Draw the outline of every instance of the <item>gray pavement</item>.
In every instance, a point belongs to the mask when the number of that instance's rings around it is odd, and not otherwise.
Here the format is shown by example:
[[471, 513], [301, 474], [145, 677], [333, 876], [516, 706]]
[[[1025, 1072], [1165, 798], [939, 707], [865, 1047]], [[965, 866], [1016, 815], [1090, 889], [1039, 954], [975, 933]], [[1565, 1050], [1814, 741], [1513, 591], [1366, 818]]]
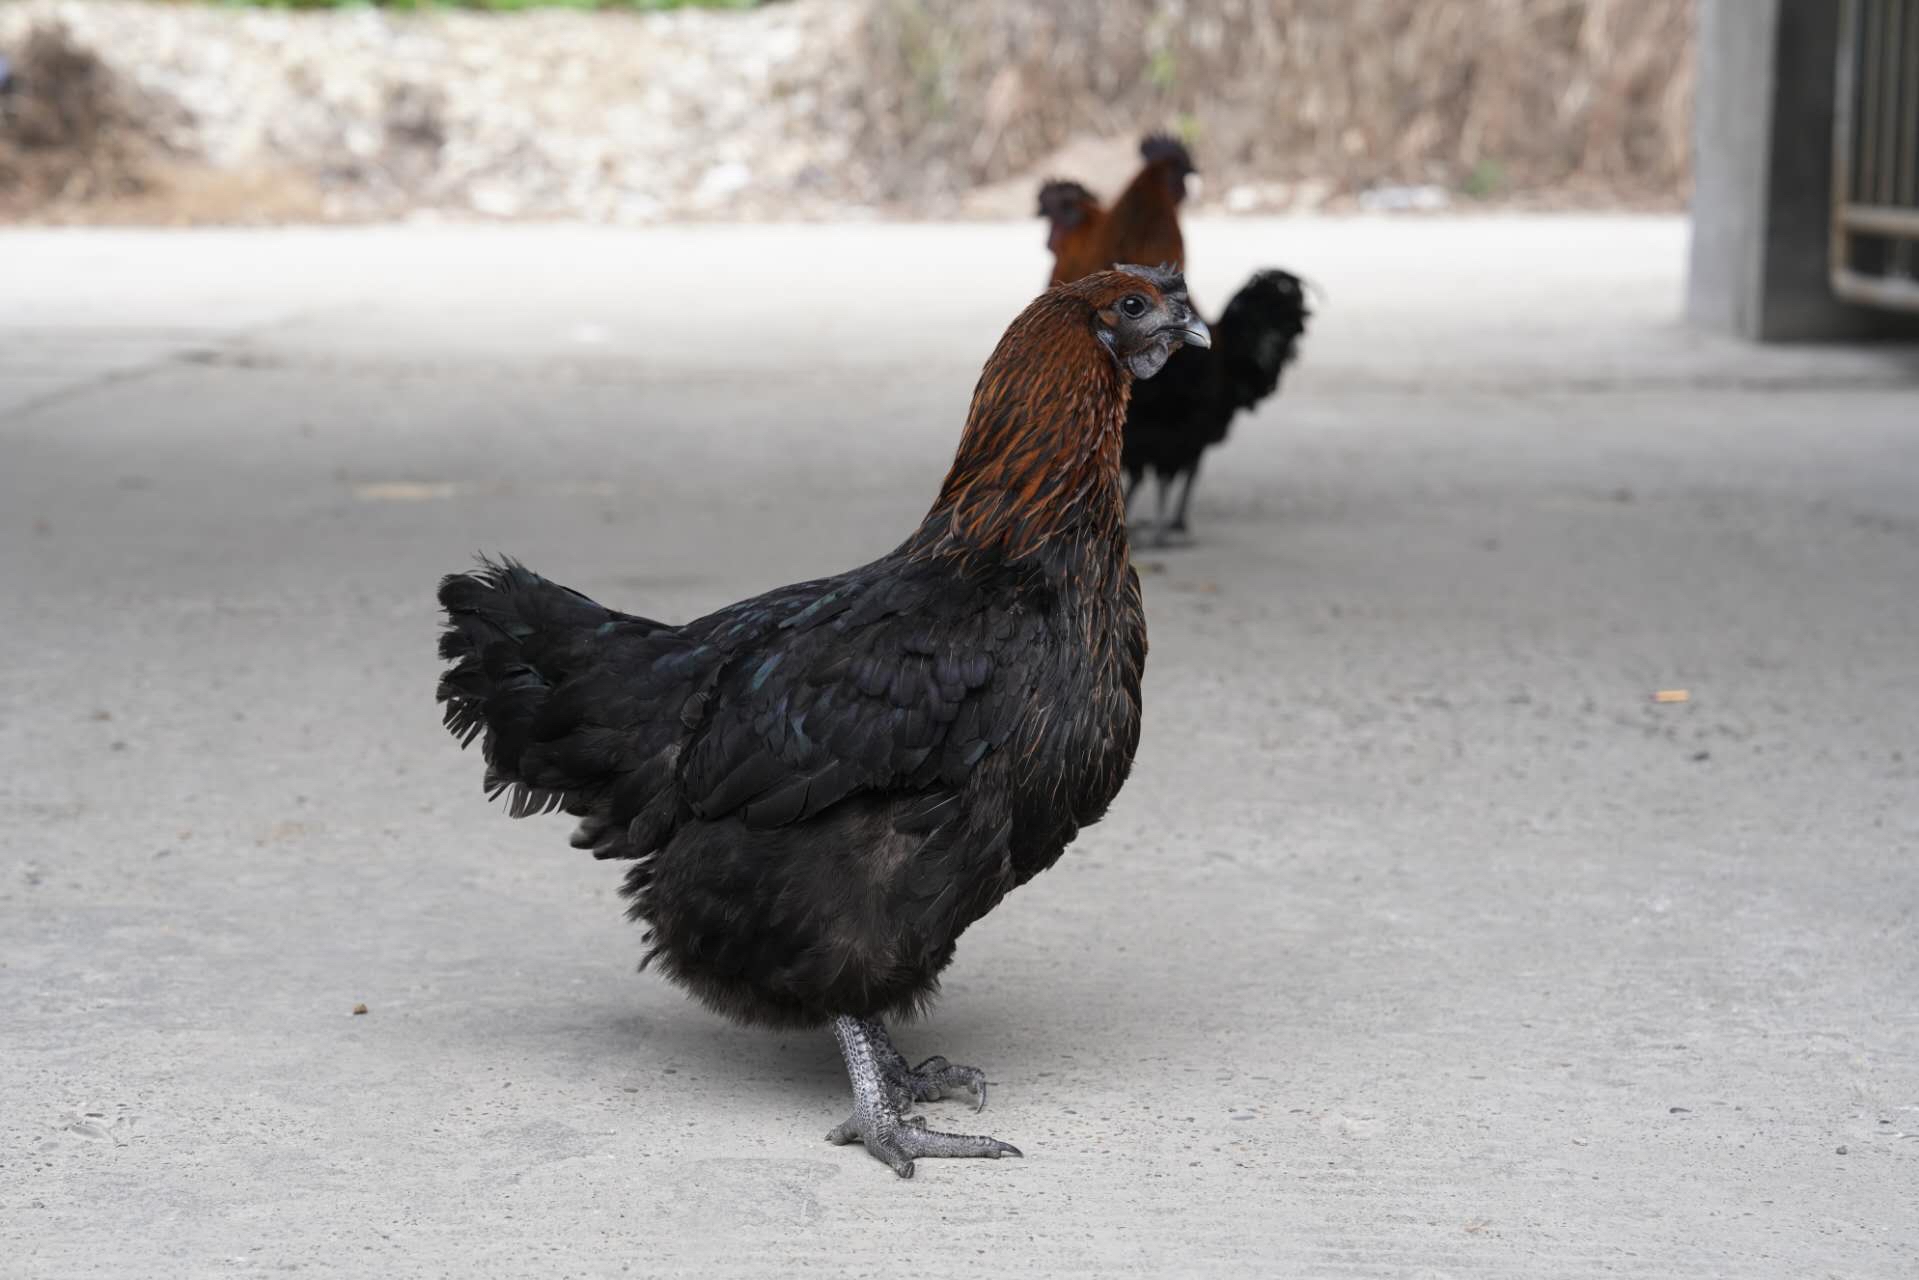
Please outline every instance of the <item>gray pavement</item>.
[[1288, 388], [1207, 464], [1190, 549], [1141, 552], [1152, 628], [1145, 739], [1134, 778], [1107, 821], [967, 936], [936, 1012], [901, 1043], [986, 1066], [996, 1084], [985, 1128], [1027, 1150], [1023, 1162], [926, 1162], [912, 1183], [822, 1139], [849, 1101], [830, 1037], [735, 1030], [646, 974], [610, 869], [568, 849], [561, 820], [507, 821], [436, 722], [432, 584], [479, 549], [502, 550], [618, 606], [678, 617], [885, 550], [919, 517], [947, 461], [980, 360], [1045, 271], [1038, 225], [662, 230], [489, 229], [0, 235], [0, 1133], [0, 1275], [992, 1275], [1913, 1277], [1919, 1266], [1919, 363], [1911, 351], [1741, 349], [1677, 327], [1684, 227], [1671, 219], [1506, 219], [1201, 222], [1189, 229], [1196, 293], [1211, 308], [1256, 264], [1291, 266], [1323, 287], [1323, 311]]

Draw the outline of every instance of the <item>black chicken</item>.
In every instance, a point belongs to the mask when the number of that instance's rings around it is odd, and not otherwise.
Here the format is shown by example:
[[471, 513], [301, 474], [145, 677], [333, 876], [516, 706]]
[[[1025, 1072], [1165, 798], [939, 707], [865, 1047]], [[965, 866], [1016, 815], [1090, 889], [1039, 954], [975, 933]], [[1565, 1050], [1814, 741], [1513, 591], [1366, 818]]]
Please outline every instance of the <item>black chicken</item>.
[[[1212, 349], [1182, 349], [1170, 359], [1162, 375], [1138, 387], [1130, 407], [1124, 435], [1123, 465], [1128, 477], [1128, 504], [1147, 470], [1157, 477], [1156, 540], [1162, 544], [1188, 531], [1187, 514], [1193, 486], [1205, 450], [1225, 440], [1232, 419], [1274, 393], [1310, 317], [1300, 279], [1281, 269], [1260, 270], [1236, 293], [1214, 325]], [[1166, 506], [1173, 480], [1184, 477], [1175, 509], [1169, 521]]]
[[1137, 745], [1146, 636], [1138, 580], [1130, 566], [1120, 479], [1121, 430], [1132, 380], [1153, 376], [1180, 346], [1208, 344], [1179, 274], [1129, 266], [1046, 291], [1011, 324], [981, 374], [954, 464], [922, 525], [890, 554], [839, 576], [783, 587], [678, 627], [615, 611], [507, 560], [442, 581], [445, 724], [465, 743], [483, 734], [489, 794], [509, 793], [513, 816], [560, 809], [581, 819], [573, 842], [600, 857], [634, 860], [623, 887], [661, 968], [715, 1010], [743, 1022], [782, 1026], [832, 1025], [854, 1089], [854, 1112], [828, 1139], [858, 1141], [904, 1177], [917, 1157], [1019, 1155], [994, 1138], [940, 1133], [902, 1113], [957, 1088], [985, 1104], [984, 1074], [936, 1057], [909, 1069], [881, 1023], [927, 1005], [961, 933], [1007, 893], [1053, 863], [1082, 827], [1099, 819], [1125, 780]]

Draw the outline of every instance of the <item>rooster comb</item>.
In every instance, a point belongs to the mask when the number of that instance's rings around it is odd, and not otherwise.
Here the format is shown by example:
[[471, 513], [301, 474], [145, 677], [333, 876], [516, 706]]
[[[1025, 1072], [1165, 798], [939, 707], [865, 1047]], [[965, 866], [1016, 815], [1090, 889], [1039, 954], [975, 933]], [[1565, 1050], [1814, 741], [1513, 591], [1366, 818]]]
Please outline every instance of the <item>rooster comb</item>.
[[1181, 271], [1176, 266], [1164, 264], [1155, 267], [1133, 264], [1116, 264], [1114, 269], [1146, 280], [1164, 295], [1185, 297], [1187, 290]]

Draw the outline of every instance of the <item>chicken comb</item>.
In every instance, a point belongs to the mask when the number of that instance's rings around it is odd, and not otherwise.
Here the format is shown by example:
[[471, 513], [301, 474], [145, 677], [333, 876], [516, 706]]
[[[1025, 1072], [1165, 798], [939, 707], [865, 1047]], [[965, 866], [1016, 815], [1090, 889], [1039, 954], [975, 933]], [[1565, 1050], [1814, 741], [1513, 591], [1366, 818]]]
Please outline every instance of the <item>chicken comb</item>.
[[1148, 266], [1136, 264], [1115, 264], [1114, 270], [1136, 276], [1150, 283], [1163, 295], [1185, 297], [1187, 290], [1180, 268], [1172, 265]]

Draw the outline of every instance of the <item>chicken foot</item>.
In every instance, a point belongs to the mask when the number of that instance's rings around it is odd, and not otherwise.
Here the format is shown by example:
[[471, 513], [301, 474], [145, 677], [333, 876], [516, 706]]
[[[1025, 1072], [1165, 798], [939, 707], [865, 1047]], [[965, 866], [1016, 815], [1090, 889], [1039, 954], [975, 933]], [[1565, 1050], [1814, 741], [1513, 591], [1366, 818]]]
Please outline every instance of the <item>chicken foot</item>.
[[883, 1024], [876, 1019], [862, 1020], [872, 1042], [893, 1103], [904, 1112], [915, 1103], [941, 1100], [952, 1090], [965, 1090], [973, 1095], [975, 1112], [986, 1106], [987, 1082], [984, 1071], [975, 1067], [953, 1064], [940, 1054], [929, 1057], [916, 1067], [909, 1067], [904, 1056], [893, 1044]]
[[[877, 1022], [845, 1016], [836, 1019], [832, 1028], [846, 1064], [855, 1099], [853, 1115], [827, 1135], [828, 1141], [841, 1146], [857, 1140], [901, 1177], [912, 1177], [915, 1158], [1021, 1156], [1018, 1148], [986, 1136], [952, 1134], [928, 1129], [923, 1119], [902, 1117], [906, 1104], [899, 1099], [907, 1087], [890, 1080], [886, 1062], [893, 1059], [902, 1069], [906, 1064]], [[963, 1070], [947, 1065], [933, 1072]], [[931, 1059], [920, 1071], [936, 1061], [943, 1063], [944, 1059]], [[984, 1080], [979, 1081], [982, 1099]]]

